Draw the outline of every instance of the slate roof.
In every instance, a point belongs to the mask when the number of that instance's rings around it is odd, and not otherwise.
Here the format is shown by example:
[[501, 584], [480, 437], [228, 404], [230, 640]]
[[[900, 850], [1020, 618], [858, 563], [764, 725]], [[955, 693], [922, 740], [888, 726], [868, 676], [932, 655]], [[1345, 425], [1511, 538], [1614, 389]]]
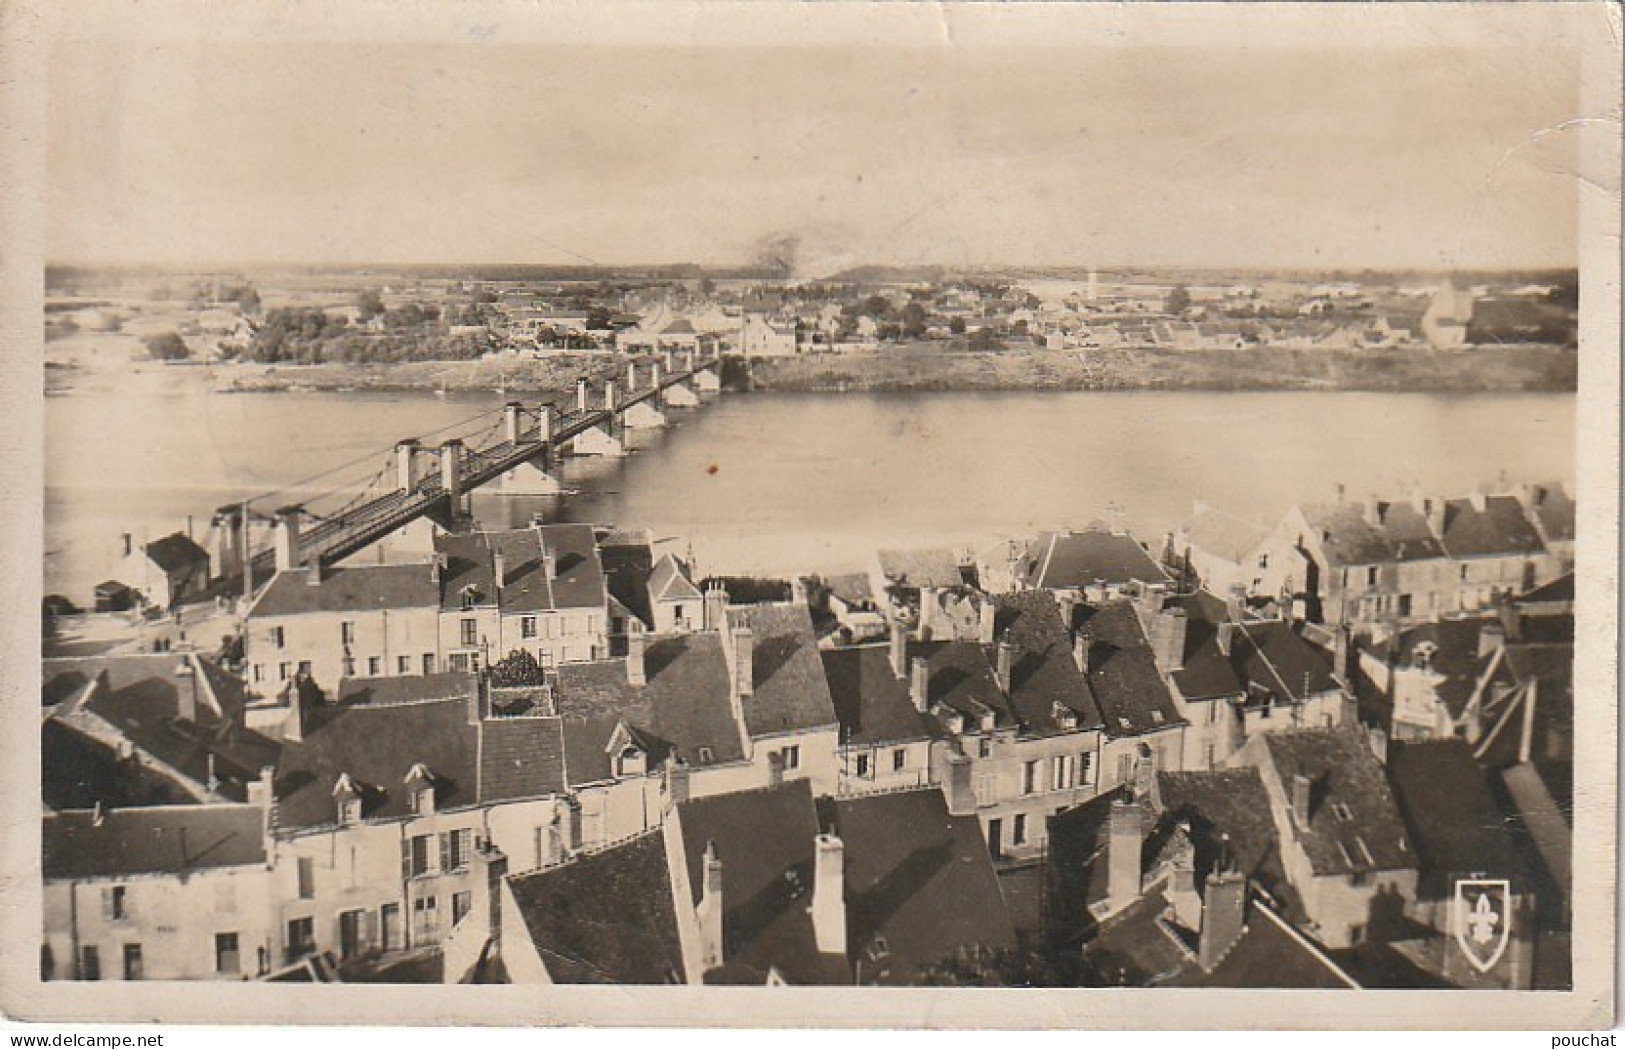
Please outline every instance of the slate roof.
[[1158, 668], [1132, 603], [1125, 598], [1082, 610], [1083, 622], [1079, 629], [1089, 634], [1088, 683], [1102, 713], [1105, 730], [1112, 737], [1139, 735], [1184, 723]]
[[1417, 510], [1411, 502], [1382, 502], [1378, 504], [1384, 536], [1391, 545], [1394, 560], [1402, 562], [1443, 558], [1445, 551], [1424, 515]]
[[1520, 595], [1515, 599], [1517, 604], [1532, 604], [1565, 602], [1572, 603], [1575, 599], [1575, 574], [1571, 572], [1552, 581]]
[[[910, 693], [911, 669], [899, 680], [890, 664], [888, 644], [823, 650], [820, 654], [833, 703], [840, 723], [842, 743], [849, 745], [882, 745], [932, 739], [943, 735], [936, 717], [916, 711]], [[910, 645], [909, 659], [926, 654], [922, 645]], [[941, 653], [943, 646], [936, 646], [934, 652]]]
[[341, 679], [336, 691], [336, 703], [341, 704], [361, 704], [377, 707], [458, 699], [468, 701], [479, 686], [479, 677], [471, 673], [448, 672], [432, 674]]
[[[197, 785], [207, 782], [211, 754], [220, 793], [233, 800], [246, 800], [246, 784], [257, 778], [262, 767], [276, 764], [281, 744], [215, 715], [199, 690], [195, 723], [178, 719], [180, 689], [193, 687], [191, 682], [175, 673], [184, 656], [168, 653], [44, 660], [44, 672], [48, 681], [63, 675], [86, 681], [104, 674], [104, 685], [84, 709], [114, 726], [131, 744], [170, 766]], [[206, 658], [199, 658], [210, 675], [218, 672]]]
[[182, 803], [192, 800], [177, 785], [134, 761], [120, 759], [116, 751], [54, 716], [44, 721], [41, 727], [41, 800], [47, 809], [91, 808], [98, 802], [105, 807], [132, 807]]
[[1530, 555], [1544, 551], [1544, 545], [1515, 497], [1509, 496], [1489, 496], [1484, 500], [1485, 508], [1481, 511], [1474, 509], [1469, 499], [1450, 500], [1446, 503], [1443, 545], [1452, 557]]
[[663, 835], [656, 830], [626, 843], [578, 857], [562, 865], [507, 880], [531, 941], [554, 982], [564, 984], [663, 984], [683, 982], [683, 966]]
[[884, 973], [877, 983], [909, 984], [919, 971], [944, 961], [960, 947], [977, 945], [994, 950], [1015, 947], [1016, 938], [976, 816], [949, 816], [941, 791], [928, 789], [825, 802], [823, 809], [845, 849], [845, 889], [849, 952], [858, 955], [883, 945]]
[[1133, 581], [1166, 582], [1169, 576], [1131, 535], [1092, 528], [1081, 532], [1043, 532], [1028, 546], [1018, 570], [1021, 578], [1030, 587], [1045, 589], [1078, 588], [1094, 584], [1123, 585]]
[[[524, 529], [438, 536], [435, 541], [436, 551], [445, 558], [440, 600], [443, 610], [461, 610], [464, 590], [472, 587], [476, 605], [498, 604], [504, 615], [560, 610], [602, 608], [607, 603], [608, 590], [592, 527], [584, 524], [552, 524]], [[504, 579], [499, 593], [495, 582], [493, 552], [502, 552]], [[554, 556], [554, 576], [548, 579], [543, 566], [544, 550]]]
[[874, 600], [868, 575], [859, 573], [830, 576], [825, 583], [831, 594], [849, 605], [860, 605], [870, 603]]
[[45, 879], [109, 877], [188, 872], [265, 863], [262, 808], [218, 803], [205, 805], [170, 805], [147, 808], [103, 810], [99, 827], [94, 813], [83, 810], [47, 813], [43, 821], [43, 870]]
[[1157, 774], [1165, 821], [1188, 820], [1199, 873], [1213, 870], [1222, 860], [1249, 877], [1255, 876], [1276, 851], [1276, 828], [1270, 813], [1268, 796], [1258, 769], [1246, 767], [1207, 771], [1161, 772]]
[[883, 549], [877, 551], [877, 558], [882, 575], [893, 583], [915, 588], [961, 586], [964, 582], [958, 556], [944, 547], [910, 550]]
[[[1077, 666], [1069, 624], [1063, 624], [1059, 602], [1047, 591], [1037, 590], [997, 596], [996, 600], [995, 631], [1014, 646], [1009, 703], [1026, 731], [1035, 735], [1064, 731], [1054, 715], [1056, 702], [1076, 712], [1078, 730], [1098, 729], [1104, 725], [1103, 715], [1084, 672]], [[996, 659], [996, 644], [989, 658]]]
[[667, 553], [656, 562], [650, 574], [648, 588], [652, 598], [656, 600], [679, 601], [702, 601], [703, 596], [691, 580], [674, 554]]
[[1363, 505], [1356, 503], [1305, 504], [1299, 508], [1306, 522], [1315, 533], [1322, 551], [1330, 565], [1365, 565], [1382, 563], [1394, 560], [1394, 548], [1382, 531], [1375, 528], [1365, 519]]
[[730, 631], [748, 625], [753, 633], [753, 692], [742, 701], [745, 728], [753, 739], [838, 725], [838, 721], [818, 653], [817, 640], [805, 603], [731, 606], [727, 609], [727, 627]]
[[1576, 504], [1562, 486], [1553, 482], [1532, 486], [1531, 511], [1539, 521], [1548, 539], [1557, 542], [1575, 540]]
[[1407, 843], [1405, 829], [1381, 766], [1353, 733], [1340, 729], [1301, 729], [1263, 734], [1265, 749], [1290, 797], [1293, 774], [1304, 774], [1312, 781], [1309, 826], [1299, 837], [1316, 875], [1339, 875], [1372, 870], [1416, 869], [1416, 855]]
[[816, 836], [821, 830], [809, 783], [800, 779], [777, 787], [730, 793], [685, 802], [677, 808], [693, 904], [699, 903], [704, 883], [704, 856], [708, 843], [714, 843], [722, 865], [724, 954], [730, 981], [764, 982], [770, 968], [775, 968], [793, 985], [851, 983], [851, 967], [844, 957], [819, 954], [809, 909], [813, 887]]
[[147, 544], [145, 548], [146, 557], [166, 573], [172, 573], [189, 569], [210, 559], [208, 553], [185, 533], [177, 532]]
[[433, 580], [432, 567], [427, 564], [337, 566], [325, 569], [322, 581], [316, 585], [307, 584], [308, 568], [293, 569], [278, 573], [250, 609], [250, 617], [263, 618], [321, 612], [361, 612], [407, 608], [437, 608], [440, 603], [439, 591]]
[[490, 718], [480, 724], [477, 795], [483, 804], [560, 793], [566, 789], [564, 738], [561, 719], [557, 717]]
[[1217, 508], [1204, 506], [1182, 525], [1182, 535], [1191, 547], [1238, 564], [1261, 544], [1268, 534], [1268, 528]]
[[355, 702], [307, 711], [302, 742], [285, 743], [274, 786], [283, 828], [305, 828], [332, 825], [338, 816], [331, 790], [341, 774], [348, 774], [362, 792], [363, 819], [387, 819], [411, 816], [405, 784], [407, 773], [417, 762], [425, 765], [434, 777], [436, 808], [447, 809], [475, 805], [478, 786], [478, 727], [469, 721], [469, 700], [455, 699], [383, 705]]
[[1420, 894], [1423, 898], [1442, 899], [1451, 895], [1454, 877], [1476, 873], [1522, 880], [1526, 868], [1508, 827], [1508, 820], [1492, 795], [1485, 774], [1464, 740], [1452, 739], [1413, 743], [1391, 742], [1387, 754], [1387, 772], [1421, 867]]
[[706, 632], [652, 640], [645, 651], [646, 684], [638, 689], [628, 684], [625, 663], [619, 660], [561, 665], [556, 671], [558, 712], [563, 716], [568, 778], [573, 786], [610, 778], [609, 759], [604, 750], [616, 724], [623, 720], [665, 749], [650, 756], [654, 762], [673, 752], [684, 763], [696, 767], [744, 759], [743, 746], [730, 703], [728, 671], [719, 636]]
[[642, 542], [631, 542], [632, 537], [617, 534], [607, 538], [601, 547], [600, 558], [609, 594], [629, 612], [639, 618], [647, 629], [654, 626], [650, 601], [649, 578], [654, 561], [652, 550], [646, 539]]

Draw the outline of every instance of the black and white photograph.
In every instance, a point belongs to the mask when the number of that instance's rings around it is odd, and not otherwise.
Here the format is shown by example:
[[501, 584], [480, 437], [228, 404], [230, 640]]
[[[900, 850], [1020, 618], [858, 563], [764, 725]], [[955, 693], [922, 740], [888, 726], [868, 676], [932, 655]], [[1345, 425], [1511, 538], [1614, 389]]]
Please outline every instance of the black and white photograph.
[[1619, 457], [1619, 9], [1617, 5], [977, 4], [211, 4], [99, 1], [9, 14], [6, 37], [33, 102], [9, 102], [13, 206], [8, 301], [5, 590], [8, 875], [6, 1011], [22, 1019], [604, 1023], [588, 984], [660, 993], [659, 1024], [1218, 1026], [1365, 1026], [1388, 999], [1414, 1027], [1613, 1025]]

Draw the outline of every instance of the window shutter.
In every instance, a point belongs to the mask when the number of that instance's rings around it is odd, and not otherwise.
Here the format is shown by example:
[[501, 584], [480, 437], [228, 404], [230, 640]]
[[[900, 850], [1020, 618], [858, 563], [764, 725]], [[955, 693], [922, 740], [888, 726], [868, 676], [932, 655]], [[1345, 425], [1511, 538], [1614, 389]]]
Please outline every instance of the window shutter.
[[410, 839], [402, 839], [401, 844], [401, 876], [404, 881], [412, 876], [412, 853]]
[[450, 834], [442, 831], [439, 835], [440, 857], [440, 863], [439, 870], [444, 871], [452, 870]]
[[104, 920], [113, 920], [113, 898], [112, 889], [104, 887], [101, 891], [102, 899], [102, 908]]
[[378, 950], [379, 919], [377, 911], [369, 909], [364, 912], [363, 923], [363, 948], [367, 951]]

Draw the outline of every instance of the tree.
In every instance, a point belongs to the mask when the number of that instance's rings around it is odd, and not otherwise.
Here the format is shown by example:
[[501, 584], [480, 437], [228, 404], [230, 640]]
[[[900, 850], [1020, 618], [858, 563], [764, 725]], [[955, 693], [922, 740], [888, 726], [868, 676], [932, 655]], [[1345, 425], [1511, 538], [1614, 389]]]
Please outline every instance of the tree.
[[190, 352], [186, 344], [179, 334], [171, 332], [144, 337], [143, 342], [149, 356], [156, 360], [183, 360], [189, 358]]
[[601, 306], [593, 306], [587, 311], [586, 326], [588, 330], [598, 331], [611, 329], [613, 316], [610, 310]]
[[259, 313], [262, 303], [257, 291], [252, 285], [245, 285], [237, 290], [235, 297], [240, 310], [246, 315], [251, 315]]
[[966, 323], [963, 317], [957, 315], [950, 318], [949, 325], [949, 330], [951, 334], [958, 335], [963, 335], [966, 330]]
[[493, 687], [518, 688], [539, 686], [545, 683], [545, 672], [534, 656], [526, 650], [517, 649], [491, 667], [490, 678]]
[[385, 309], [381, 296], [375, 289], [365, 289], [357, 294], [355, 301], [359, 320], [365, 322], [384, 313]]
[[905, 307], [902, 314], [902, 332], [905, 337], [912, 339], [922, 338], [926, 331], [926, 311], [920, 303], [911, 300]]
[[1169, 293], [1166, 300], [1165, 311], [1172, 316], [1180, 316], [1191, 306], [1191, 298], [1188, 288], [1182, 285], [1176, 285]]

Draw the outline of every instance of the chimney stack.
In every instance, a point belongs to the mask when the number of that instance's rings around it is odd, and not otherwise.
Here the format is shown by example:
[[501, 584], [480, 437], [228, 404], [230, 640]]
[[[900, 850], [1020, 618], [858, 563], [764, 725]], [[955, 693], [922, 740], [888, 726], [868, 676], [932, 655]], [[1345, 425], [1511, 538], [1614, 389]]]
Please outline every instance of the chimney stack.
[[1012, 670], [1014, 654], [1014, 647], [1009, 638], [1008, 631], [998, 642], [996, 661], [996, 677], [997, 683], [1001, 690], [1007, 694], [1011, 693], [1012, 685]]
[[742, 698], [750, 696], [753, 691], [753, 632], [747, 624], [733, 629], [734, 668], [735, 686], [736, 693]]
[[1245, 930], [1246, 879], [1240, 874], [1231, 872], [1209, 874], [1204, 887], [1203, 908], [1197, 955], [1198, 963], [1205, 972], [1210, 972], [1220, 964], [1239, 940]]
[[813, 894], [811, 907], [816, 943], [820, 953], [845, 956], [847, 949], [847, 934], [844, 898], [844, 847], [841, 839], [831, 834], [819, 834], [816, 839], [816, 853]]
[[1337, 681], [1345, 685], [1349, 685], [1348, 667], [1351, 645], [1350, 635], [1347, 627], [1343, 626], [1334, 627], [1333, 653], [1333, 674]]
[[722, 863], [713, 840], [707, 844], [702, 862], [702, 896], [695, 910], [700, 928], [701, 950], [701, 966], [707, 971], [724, 964], [724, 926], [723, 903]]
[[950, 815], [961, 816], [975, 814], [978, 805], [973, 785], [973, 761], [966, 753], [950, 751], [947, 758], [947, 774], [945, 778], [945, 798]]
[[983, 596], [979, 609], [979, 641], [983, 644], [991, 644], [995, 641], [996, 627], [996, 609], [992, 598]]
[[627, 375], [626, 386], [628, 393], [636, 392], [637, 386], [637, 366], [635, 361], [629, 361], [627, 367]]
[[1079, 630], [1073, 634], [1073, 655], [1074, 661], [1080, 673], [1087, 674], [1089, 670], [1089, 656], [1092, 643], [1092, 637], [1087, 631]]
[[916, 656], [911, 663], [910, 697], [916, 711], [922, 714], [927, 713], [930, 708], [929, 688], [930, 680], [930, 671], [928, 659]]
[[675, 806], [688, 801], [690, 796], [690, 775], [688, 766], [681, 763], [675, 757], [667, 761], [665, 768], [665, 781], [668, 804]]
[[725, 630], [726, 611], [729, 601], [725, 588], [719, 583], [714, 583], [706, 589], [703, 600], [703, 629], [708, 632]]
[[889, 647], [888, 652], [890, 665], [896, 680], [903, 680], [907, 675], [907, 657], [906, 653], [907, 643], [906, 632], [904, 626], [896, 620], [892, 620], [889, 625]]
[[1187, 616], [1182, 608], [1165, 608], [1157, 613], [1153, 622], [1154, 638], [1154, 655], [1159, 668], [1166, 674], [1180, 670], [1183, 666], [1183, 656], [1187, 634]]
[[1505, 629], [1501, 623], [1493, 620], [1482, 623], [1478, 632], [1477, 645], [1477, 658], [1482, 659], [1488, 656], [1498, 649], [1503, 647], [1507, 639]]
[[1218, 648], [1223, 655], [1228, 656], [1231, 651], [1234, 633], [1236, 629], [1236, 623], [1227, 621], [1217, 624], [1215, 640]]
[[499, 545], [492, 545], [491, 552], [493, 583], [497, 595], [500, 595], [507, 581], [505, 556]]
[[1471, 506], [1475, 513], [1484, 513], [1487, 509], [1487, 496], [1483, 490], [1480, 488], [1474, 490], [1469, 496], [1469, 501]]
[[1110, 910], [1115, 912], [1139, 899], [1141, 891], [1141, 872], [1143, 840], [1143, 812], [1137, 804], [1117, 799], [1112, 803], [1109, 817], [1107, 853], [1108, 873], [1107, 897]]
[[640, 687], [646, 684], [645, 651], [647, 643], [642, 623], [635, 617], [628, 617], [627, 651], [626, 662], [628, 684], [634, 687]]
[[1308, 829], [1311, 813], [1312, 780], [1302, 773], [1293, 773], [1290, 786], [1291, 795], [1290, 799], [1294, 822], [1300, 833]]
[[277, 523], [274, 530], [273, 540], [277, 572], [291, 571], [301, 565], [301, 550], [299, 528], [300, 507], [288, 506], [277, 510]]
[[1498, 611], [1498, 617], [1505, 639], [1510, 642], [1517, 642], [1521, 640], [1521, 610], [1509, 596], [1503, 602]]
[[1366, 524], [1373, 528], [1380, 528], [1383, 523], [1383, 507], [1378, 497], [1374, 494], [1367, 496], [1364, 502], [1362, 515]]
[[181, 681], [176, 687], [176, 719], [195, 724], [197, 719], [196, 710], [196, 669], [189, 657], [183, 655], [180, 664], [176, 667], [175, 674]]
[[1071, 630], [1076, 606], [1078, 598], [1077, 594], [1069, 590], [1063, 590], [1055, 594], [1063, 630]]
[[[1196, 887], [1194, 847], [1188, 851], [1182, 852], [1174, 858], [1165, 895], [1175, 911], [1176, 920], [1187, 929], [1195, 931], [1200, 930], [1202, 922], [1202, 898]], [[1176, 834], [1183, 834], [1188, 842], [1191, 833], [1188, 821], [1180, 824]]]
[[1226, 605], [1226, 614], [1228, 619], [1234, 622], [1242, 622], [1247, 608], [1247, 591], [1241, 584], [1234, 584], [1227, 590]]
[[262, 810], [262, 833], [268, 844], [276, 826], [276, 802], [274, 790], [274, 782], [275, 770], [274, 766], [262, 766], [257, 779], [246, 784], [247, 803]]

